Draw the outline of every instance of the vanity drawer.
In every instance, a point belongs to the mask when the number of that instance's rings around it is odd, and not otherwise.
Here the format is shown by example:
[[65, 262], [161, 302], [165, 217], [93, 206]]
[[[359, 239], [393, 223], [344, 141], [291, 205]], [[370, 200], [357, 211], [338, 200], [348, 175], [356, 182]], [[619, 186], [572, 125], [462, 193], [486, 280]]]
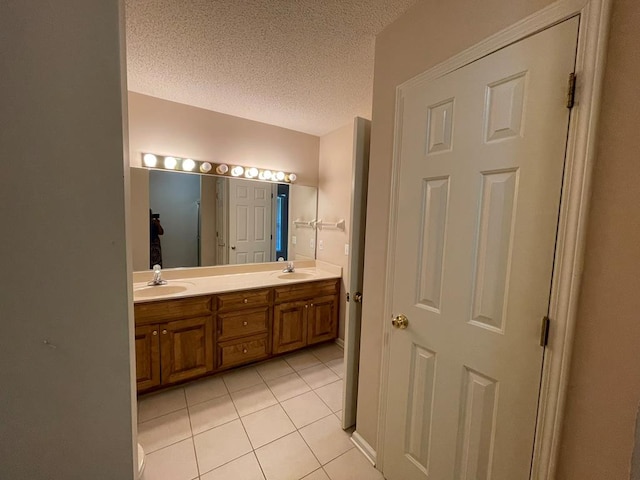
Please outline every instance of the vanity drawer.
[[212, 296], [202, 296], [175, 300], [156, 301], [145, 303], [138, 303], [134, 305], [135, 324], [137, 325], [176, 320], [194, 317], [211, 315], [212, 311]]
[[218, 368], [226, 368], [269, 357], [269, 342], [267, 333], [249, 338], [234, 341], [222, 342], [218, 344]]
[[268, 306], [243, 310], [236, 312], [218, 313], [217, 320], [218, 341], [226, 340], [239, 337], [244, 337], [261, 333], [268, 333], [270, 322], [270, 318], [271, 308]]
[[330, 295], [338, 294], [340, 290], [339, 285], [340, 278], [331, 280], [294, 284], [275, 288], [275, 303], [287, 302], [292, 301]]
[[271, 293], [271, 289], [259, 289], [221, 294], [217, 296], [217, 309], [221, 311], [248, 307], [252, 307], [266, 305], [270, 304]]

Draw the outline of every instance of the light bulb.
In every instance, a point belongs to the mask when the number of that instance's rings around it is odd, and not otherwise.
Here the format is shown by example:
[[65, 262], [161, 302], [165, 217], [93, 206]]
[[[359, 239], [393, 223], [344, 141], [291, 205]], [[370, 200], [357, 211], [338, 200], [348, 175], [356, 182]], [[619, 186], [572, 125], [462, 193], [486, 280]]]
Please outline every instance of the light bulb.
[[194, 160], [190, 159], [184, 159], [182, 163], [182, 169], [185, 171], [191, 171], [195, 168], [196, 164], [195, 164]]
[[285, 173], [280, 171], [275, 174], [275, 179], [278, 181], [283, 181], [285, 178]]
[[258, 176], [258, 169], [254, 167], [250, 168], [246, 171], [246, 176], [249, 178], [254, 178]]
[[208, 173], [212, 168], [212, 166], [209, 162], [205, 162], [200, 165], [200, 171], [204, 173]]
[[221, 164], [216, 167], [216, 172], [221, 175], [222, 175], [226, 174], [229, 170], [229, 169], [228, 165], [224, 164]]
[[289, 176], [289, 181], [291, 182], [295, 182], [297, 178], [297, 175], [294, 173], [290, 173]]
[[269, 170], [265, 170], [262, 174], [263, 178], [266, 180], [270, 180], [272, 176], [272, 172]]
[[235, 177], [242, 175], [244, 172], [244, 168], [240, 166], [236, 166], [231, 169], [231, 175]]
[[169, 156], [170, 157], [165, 157], [164, 162], [164, 167], [168, 169], [173, 169], [176, 167], [177, 163], [177, 162], [176, 158]]
[[151, 168], [156, 167], [157, 163], [157, 157], [152, 154], [148, 153], [143, 156], [143, 162], [146, 167], [150, 167]]

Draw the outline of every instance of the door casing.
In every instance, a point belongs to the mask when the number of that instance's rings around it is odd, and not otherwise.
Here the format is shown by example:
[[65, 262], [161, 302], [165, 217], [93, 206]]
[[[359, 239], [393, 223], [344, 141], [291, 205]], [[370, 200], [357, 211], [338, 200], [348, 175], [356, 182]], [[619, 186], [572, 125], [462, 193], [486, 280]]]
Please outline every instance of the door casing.
[[[402, 84], [396, 88], [396, 106], [390, 206], [390, 212], [395, 211], [398, 197], [398, 174], [403, 90], [418, 83], [427, 83], [520, 40], [574, 16], [580, 17], [576, 63], [578, 97], [570, 117], [554, 267], [550, 304], [550, 316], [552, 324], [544, 357], [531, 475], [531, 479], [552, 480], [555, 474], [568, 380], [584, 252], [593, 162], [596, 150], [596, 138], [611, 5], [611, 0], [560, 0]], [[393, 284], [393, 269], [386, 268], [381, 379], [376, 460], [376, 467], [384, 472], [383, 458], [389, 365], [389, 340]], [[394, 215], [390, 215], [386, 259], [389, 266], [394, 251], [396, 223]]]

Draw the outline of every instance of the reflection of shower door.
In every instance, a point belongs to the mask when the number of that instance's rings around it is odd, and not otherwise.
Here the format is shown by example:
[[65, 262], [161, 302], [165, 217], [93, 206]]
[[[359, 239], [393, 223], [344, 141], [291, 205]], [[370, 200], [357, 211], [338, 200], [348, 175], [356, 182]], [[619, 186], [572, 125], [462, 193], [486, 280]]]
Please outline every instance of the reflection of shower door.
[[215, 214], [216, 228], [216, 265], [224, 265], [228, 264], [228, 228], [228, 211], [227, 207], [228, 199], [228, 179], [224, 178], [216, 178], [216, 210]]
[[229, 179], [229, 264], [240, 264], [245, 263], [268, 262], [272, 260], [271, 250], [272, 236], [271, 205], [272, 185], [247, 180]]

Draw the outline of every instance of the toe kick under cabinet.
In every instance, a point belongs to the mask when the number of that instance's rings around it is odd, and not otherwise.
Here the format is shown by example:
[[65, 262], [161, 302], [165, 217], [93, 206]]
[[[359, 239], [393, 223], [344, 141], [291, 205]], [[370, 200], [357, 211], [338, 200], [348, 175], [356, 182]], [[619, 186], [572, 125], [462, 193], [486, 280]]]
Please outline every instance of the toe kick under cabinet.
[[335, 279], [185, 298], [138, 303], [134, 305], [137, 390], [143, 392], [154, 390], [234, 367], [262, 360], [313, 344], [335, 339], [338, 333], [339, 279]]

